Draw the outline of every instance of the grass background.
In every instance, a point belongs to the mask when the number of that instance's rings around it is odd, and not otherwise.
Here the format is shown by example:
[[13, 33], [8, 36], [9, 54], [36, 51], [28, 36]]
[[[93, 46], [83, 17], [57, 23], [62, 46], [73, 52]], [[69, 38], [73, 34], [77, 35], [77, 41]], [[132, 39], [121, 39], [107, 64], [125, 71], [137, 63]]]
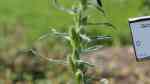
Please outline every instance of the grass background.
[[[49, 30], [50, 26], [53, 26], [58, 28], [61, 30], [67, 29], [70, 24], [72, 24], [72, 19], [70, 15], [61, 11], [60, 11], [53, 6], [52, 4], [52, 0], [8, 0], [1, 0], [0, 3], [0, 23], [10, 25], [9, 29], [10, 28], [11, 30], [11, 25], [15, 24], [18, 22], [22, 23], [24, 27], [24, 28], [27, 32], [26, 35], [26, 39], [27, 39], [26, 43], [31, 43], [37, 38], [41, 35]], [[128, 19], [129, 17], [133, 17], [142, 16], [142, 12], [143, 12], [141, 7], [143, 0], [138, 0], [140, 1], [134, 0], [104, 0], [103, 3], [104, 4], [104, 8], [109, 19], [117, 28], [117, 31], [106, 31], [106, 33], [111, 33], [111, 34], [116, 37], [113, 39], [117, 39], [122, 43], [130, 43], [130, 36], [128, 24]], [[99, 11], [89, 11], [89, 13], [93, 15], [96, 21], [100, 22], [102, 18], [102, 16], [97, 12]], [[71, 1], [69, 0], [62, 0], [61, 2], [68, 7], [70, 7]], [[95, 31], [93, 30], [94, 34], [96, 32], [96, 28]], [[98, 32], [101, 31], [100, 29]], [[105, 31], [106, 30], [102, 31], [105, 32]]]

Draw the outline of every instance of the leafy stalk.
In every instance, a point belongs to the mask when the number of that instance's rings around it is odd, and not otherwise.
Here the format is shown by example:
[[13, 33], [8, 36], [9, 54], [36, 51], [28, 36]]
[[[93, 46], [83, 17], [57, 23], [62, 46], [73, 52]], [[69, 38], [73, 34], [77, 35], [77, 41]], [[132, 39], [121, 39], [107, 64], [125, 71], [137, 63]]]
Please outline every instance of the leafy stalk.
[[[73, 26], [69, 27], [68, 32], [66, 33], [57, 32], [55, 29], [52, 29], [50, 34], [53, 34], [53, 36], [57, 36], [56, 37], [65, 39], [69, 45], [71, 50], [71, 54], [67, 56], [68, 60], [66, 62], [59, 60], [55, 60], [47, 58], [43, 58], [54, 63], [64, 63], [66, 66], [66, 64], [71, 68], [72, 72], [74, 75], [74, 79], [76, 80], [76, 84], [89, 84], [89, 80], [93, 80], [88, 77], [87, 78], [86, 72], [88, 68], [89, 67], [93, 67], [93, 65], [87, 62], [85, 62], [82, 60], [81, 59], [81, 54], [87, 52], [95, 50], [101, 47], [96, 44], [100, 41], [111, 39], [111, 37], [109, 36], [99, 36], [91, 37], [86, 34], [85, 29], [90, 25], [103, 25], [108, 26], [114, 28], [115, 28], [111, 23], [107, 22], [97, 23], [93, 23], [89, 22], [88, 15], [90, 15], [86, 13], [86, 12], [91, 5], [93, 5], [93, 7], [97, 8], [101, 13], [105, 14], [104, 9], [103, 11], [102, 6], [103, 6], [101, 0], [78, 0], [79, 2], [79, 4], [75, 6], [71, 6], [73, 7], [70, 9], [63, 7], [64, 6], [59, 3], [59, 0], [53, 0], [53, 2], [56, 8], [60, 9], [60, 10], [70, 14], [74, 15], [74, 22]], [[50, 36], [48, 33], [39, 38], [38, 40], [42, 40], [43, 39]], [[32, 50], [32, 54], [33, 53], [37, 56], [43, 57], [36, 52]], [[97, 4], [93, 4], [93, 1], [97, 2], [95, 3]]]
[[100, 48], [102, 48], [102, 46], [98, 46], [97, 42], [98, 43], [100, 41], [112, 39], [110, 38], [112, 37], [103, 35], [104, 36], [98, 36], [92, 37], [86, 34], [85, 29], [90, 25], [95, 25], [99, 26], [100, 25], [104, 25], [110, 27], [115, 28], [115, 26], [108, 22], [104, 22], [98, 23], [100, 22], [94, 23], [89, 21], [89, 14], [87, 14], [87, 11], [91, 6], [94, 7], [102, 13], [104, 14], [104, 18], [105, 17], [105, 13], [102, 7], [103, 6], [101, 0], [78, 0], [79, 2], [79, 4], [76, 4], [72, 6], [73, 7], [69, 9], [68, 7], [67, 10], [64, 6], [59, 3], [59, 0], [53, 0], [54, 6], [60, 10], [73, 15], [74, 20], [74, 24], [70, 27], [69, 28], [67, 33], [62, 33], [57, 31], [53, 28], [51, 28], [51, 31], [41, 36], [37, 41], [43, 40], [44, 39], [52, 35], [53, 36], [58, 37], [56, 38], [61, 38], [69, 43], [68, 45], [70, 46], [71, 52], [70, 52], [71, 54], [67, 56], [67, 60], [63, 61], [64, 60], [54, 60], [40, 55], [36, 50], [32, 49], [27, 50], [26, 54], [27, 53], [29, 52], [36, 56], [42, 57], [42, 58], [47, 60], [51, 63], [59, 64], [63, 64], [67, 66], [71, 69], [74, 76], [74, 78], [76, 81], [76, 83], [74, 84], [91, 84], [92, 78], [91, 78], [86, 74], [88, 67], [92, 67], [95, 66], [89, 63], [83, 60], [81, 60], [81, 55], [82, 53], [86, 53], [94, 51]]
[[[90, 4], [91, 6], [92, 4], [93, 3], [89, 3], [95, 1], [85, 0], [78, 0], [80, 1], [77, 7], [72, 7], [72, 9], [66, 9], [61, 5], [59, 4], [58, 0], [53, 0], [55, 6], [59, 9], [70, 14], [74, 14], [74, 25], [69, 28], [69, 31], [67, 35], [67, 40], [70, 44], [71, 51], [71, 55], [68, 55], [68, 58], [69, 68], [70, 66], [74, 75], [75, 81], [76, 79], [76, 84], [88, 84], [87, 80], [89, 80], [87, 76], [86, 78], [86, 72], [89, 66], [90, 68], [92, 65], [88, 63], [81, 60], [81, 53], [82, 53], [87, 50], [92, 51], [93, 47], [94, 47], [98, 44], [94, 44], [101, 40], [107, 39], [111, 39], [110, 38], [109, 36], [96, 36], [94, 39], [86, 35], [85, 31], [84, 31], [88, 25], [104, 25], [114, 27], [111, 23], [107, 22], [101, 23], [89, 23], [88, 20], [88, 14], [86, 12], [88, 9]], [[102, 4], [101, 0], [95, 0], [96, 4], [96, 6], [94, 3], [93, 6], [96, 8], [102, 13], [105, 14], [102, 8]], [[64, 35], [55, 31], [53, 31], [56, 35], [61, 34], [61, 38], [62, 36], [66, 37], [66, 34]], [[93, 44], [92, 45], [92, 46], [89, 45]]]

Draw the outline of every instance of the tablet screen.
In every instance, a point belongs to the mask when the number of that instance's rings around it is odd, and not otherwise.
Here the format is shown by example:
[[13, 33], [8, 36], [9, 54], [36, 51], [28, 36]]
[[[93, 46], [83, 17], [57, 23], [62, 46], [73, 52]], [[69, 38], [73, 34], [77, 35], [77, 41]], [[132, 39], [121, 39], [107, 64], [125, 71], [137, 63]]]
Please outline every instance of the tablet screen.
[[147, 59], [149, 59], [150, 57], [150, 17], [140, 17], [138, 18], [134, 18], [129, 20], [129, 22], [130, 26], [133, 39], [133, 43], [136, 57], [138, 60]]

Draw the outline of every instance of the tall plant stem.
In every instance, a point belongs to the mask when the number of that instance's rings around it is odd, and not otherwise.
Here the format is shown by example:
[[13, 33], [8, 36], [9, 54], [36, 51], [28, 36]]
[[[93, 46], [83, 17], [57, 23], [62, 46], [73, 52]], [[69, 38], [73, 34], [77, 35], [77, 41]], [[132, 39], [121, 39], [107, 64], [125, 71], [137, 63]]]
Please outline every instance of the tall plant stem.
[[84, 66], [81, 62], [80, 64], [80, 55], [82, 48], [81, 44], [82, 45], [80, 34], [82, 33], [81, 30], [82, 28], [86, 27], [87, 23], [87, 15], [85, 13], [87, 9], [87, 0], [81, 0], [80, 4], [80, 8], [81, 8], [75, 17], [76, 18], [75, 23], [76, 24], [72, 27], [71, 27], [69, 32], [70, 38], [70, 42], [72, 49], [72, 55], [69, 56], [69, 63], [71, 66], [73, 72], [75, 76], [76, 82], [76, 84], [86, 84], [85, 77], [84, 68], [83, 70]]

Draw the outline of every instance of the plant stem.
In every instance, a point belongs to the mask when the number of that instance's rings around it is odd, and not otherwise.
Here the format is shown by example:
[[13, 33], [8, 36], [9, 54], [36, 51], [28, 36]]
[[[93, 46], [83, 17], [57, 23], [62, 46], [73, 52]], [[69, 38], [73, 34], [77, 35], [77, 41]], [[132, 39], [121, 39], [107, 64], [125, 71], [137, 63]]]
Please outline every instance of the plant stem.
[[72, 49], [72, 55], [69, 56], [69, 63], [71, 66], [72, 70], [75, 75], [76, 81], [77, 84], [86, 84], [85, 79], [84, 71], [83, 70], [84, 66], [85, 65], [81, 66], [82, 64], [79, 63], [81, 50], [82, 48], [82, 44], [80, 35], [81, 33], [81, 29], [85, 27], [87, 24], [87, 15], [86, 17], [85, 12], [87, 9], [87, 0], [81, 0], [81, 5], [80, 3], [81, 8], [78, 14], [77, 15], [75, 23], [75, 26], [70, 28], [69, 34], [70, 36], [70, 42]]

